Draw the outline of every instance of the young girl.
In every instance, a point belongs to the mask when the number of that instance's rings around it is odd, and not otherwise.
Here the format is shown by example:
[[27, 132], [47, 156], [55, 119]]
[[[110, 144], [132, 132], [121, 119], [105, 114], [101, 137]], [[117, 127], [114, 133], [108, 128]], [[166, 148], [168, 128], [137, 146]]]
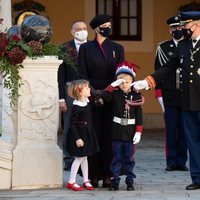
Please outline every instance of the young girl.
[[[72, 111], [71, 114], [71, 123], [67, 141], [67, 149], [70, 155], [76, 157], [72, 164], [71, 169], [70, 178], [66, 187], [75, 191], [80, 191], [84, 189], [90, 190], [94, 189], [89, 180], [88, 179], [88, 164], [87, 157], [99, 151], [99, 148], [95, 133], [92, 124], [92, 119], [90, 107], [88, 98], [90, 94], [89, 82], [85, 80], [75, 80], [70, 83], [68, 90], [69, 95], [74, 98]], [[83, 187], [78, 185], [76, 182], [76, 177], [79, 167], [81, 166], [83, 177]]]
[[134, 152], [135, 146], [140, 140], [142, 132], [142, 110], [141, 106], [144, 102], [144, 99], [142, 95], [131, 88], [131, 85], [134, 80], [135, 74], [134, 65], [125, 61], [120, 63], [116, 71], [116, 81], [112, 83], [102, 95], [102, 99], [112, 101], [113, 119], [111, 126], [111, 134], [112, 144], [113, 158], [110, 166], [113, 176], [111, 179], [112, 184], [111, 185], [110, 190], [118, 190], [119, 188], [121, 170], [122, 164], [126, 175], [126, 179], [125, 181], [127, 185], [127, 190], [134, 190], [134, 181], [135, 175], [133, 171], [135, 163], [134, 158]]

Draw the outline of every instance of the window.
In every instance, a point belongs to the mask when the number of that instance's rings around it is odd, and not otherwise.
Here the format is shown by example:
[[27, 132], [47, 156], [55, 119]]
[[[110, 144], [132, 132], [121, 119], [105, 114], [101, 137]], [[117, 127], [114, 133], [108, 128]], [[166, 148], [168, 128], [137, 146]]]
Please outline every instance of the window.
[[112, 24], [112, 34], [110, 38], [114, 40], [128, 40], [141, 41], [142, 37], [141, 34], [142, 30], [141, 9], [142, 5], [141, 4], [141, 0], [96, 0], [96, 14], [108, 14], [111, 16]]

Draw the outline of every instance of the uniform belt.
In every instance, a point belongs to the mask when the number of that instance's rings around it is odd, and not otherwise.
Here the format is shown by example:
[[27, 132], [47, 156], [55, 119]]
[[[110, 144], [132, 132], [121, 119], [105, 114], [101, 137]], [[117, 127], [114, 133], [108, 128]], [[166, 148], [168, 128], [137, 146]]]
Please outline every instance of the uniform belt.
[[115, 116], [114, 115], [113, 122], [115, 122], [122, 125], [126, 126], [127, 125], [135, 124], [135, 119], [120, 118], [119, 118]]

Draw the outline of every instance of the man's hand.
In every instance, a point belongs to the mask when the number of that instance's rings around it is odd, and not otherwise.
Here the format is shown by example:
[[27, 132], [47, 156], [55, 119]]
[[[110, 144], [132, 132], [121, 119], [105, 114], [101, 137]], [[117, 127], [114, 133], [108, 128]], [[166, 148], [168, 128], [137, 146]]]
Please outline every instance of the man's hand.
[[145, 80], [138, 80], [140, 81], [136, 81], [131, 84], [132, 87], [133, 85], [133, 87], [136, 91], [144, 89], [148, 90], [150, 88], [148, 82]]
[[126, 81], [123, 79], [119, 79], [111, 83], [112, 88], [113, 87], [116, 87], [120, 85], [122, 83]]
[[67, 110], [67, 105], [65, 101], [63, 102], [59, 102], [59, 107], [62, 112], [66, 112]]
[[159, 97], [157, 98], [161, 107], [163, 112], [165, 112], [164, 104], [163, 99], [163, 97]]
[[140, 141], [141, 137], [141, 133], [140, 132], [136, 132], [133, 138], [133, 144], [138, 144]]

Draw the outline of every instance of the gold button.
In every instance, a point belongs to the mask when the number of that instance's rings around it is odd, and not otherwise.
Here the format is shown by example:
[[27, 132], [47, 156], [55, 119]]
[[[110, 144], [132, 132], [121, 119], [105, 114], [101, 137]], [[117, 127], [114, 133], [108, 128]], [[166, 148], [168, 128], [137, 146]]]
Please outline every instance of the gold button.
[[193, 83], [193, 80], [190, 80], [190, 83]]
[[190, 71], [190, 75], [193, 75], [192, 71], [191, 73]]
[[193, 68], [193, 65], [191, 65], [190, 68]]

